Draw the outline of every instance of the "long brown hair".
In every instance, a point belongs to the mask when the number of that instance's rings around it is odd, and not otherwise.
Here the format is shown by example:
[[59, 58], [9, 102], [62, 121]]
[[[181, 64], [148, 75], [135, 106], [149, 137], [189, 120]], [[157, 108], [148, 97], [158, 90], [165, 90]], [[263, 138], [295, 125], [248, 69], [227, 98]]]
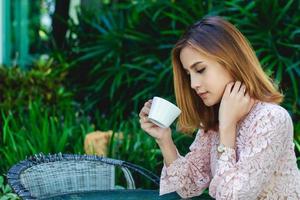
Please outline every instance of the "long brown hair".
[[179, 117], [177, 125], [178, 130], [187, 133], [193, 133], [196, 129], [201, 128], [205, 130], [218, 130], [218, 114], [219, 104], [209, 107], [205, 106], [203, 102], [199, 98], [194, 90], [190, 86], [190, 81], [188, 76], [184, 70], [180, 58], [180, 53], [183, 48], [190, 46], [204, 55], [214, 59], [227, 69], [235, 81], [240, 81], [244, 83], [250, 96], [260, 101], [271, 102], [279, 104], [283, 100], [283, 96], [278, 90], [272, 81], [264, 72], [249, 42], [235, 26], [218, 16], [206, 17], [189, 27], [176, 44], [172, 51], [172, 60], [174, 80], [174, 86], [177, 105], [183, 111]]

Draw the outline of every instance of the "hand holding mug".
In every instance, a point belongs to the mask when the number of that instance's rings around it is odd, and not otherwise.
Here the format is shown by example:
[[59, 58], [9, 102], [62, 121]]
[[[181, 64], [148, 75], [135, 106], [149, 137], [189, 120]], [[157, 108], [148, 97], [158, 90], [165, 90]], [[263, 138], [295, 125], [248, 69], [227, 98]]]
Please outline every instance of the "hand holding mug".
[[171, 129], [169, 128], [162, 128], [155, 124], [151, 122], [148, 118], [150, 110], [152, 103], [152, 99], [145, 102], [145, 103], [139, 114], [140, 119], [139, 121], [142, 129], [157, 140], [160, 140], [167, 137], [171, 137]]

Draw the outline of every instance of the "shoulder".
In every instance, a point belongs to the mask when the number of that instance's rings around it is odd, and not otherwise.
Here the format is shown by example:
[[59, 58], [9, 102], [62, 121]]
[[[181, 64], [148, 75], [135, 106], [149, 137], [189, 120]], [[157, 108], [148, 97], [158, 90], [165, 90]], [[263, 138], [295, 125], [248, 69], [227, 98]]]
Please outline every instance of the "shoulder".
[[256, 106], [253, 111], [254, 120], [274, 120], [279, 122], [292, 120], [287, 110], [281, 106], [277, 104], [273, 103], [265, 102], [258, 102], [256, 105]]
[[215, 132], [211, 130], [205, 132], [203, 129], [198, 129], [197, 133], [193, 142], [190, 147], [192, 149], [196, 147], [196, 148], [203, 147], [209, 145], [210, 145], [211, 141], [212, 135], [216, 133]]
[[216, 131], [212, 130], [210, 130], [206, 131], [200, 128], [200, 130], [199, 128], [196, 134], [195, 139], [195, 140], [198, 139], [208, 139], [210, 138], [217, 133]]
[[266, 102], [262, 102], [258, 101], [253, 107], [247, 117], [245, 121], [245, 123], [250, 130], [253, 130], [254, 128], [267, 129], [271, 129], [279, 131], [279, 130], [286, 129], [284, 130], [289, 129], [289, 131], [293, 131], [293, 125], [292, 120], [287, 110], [278, 104]]

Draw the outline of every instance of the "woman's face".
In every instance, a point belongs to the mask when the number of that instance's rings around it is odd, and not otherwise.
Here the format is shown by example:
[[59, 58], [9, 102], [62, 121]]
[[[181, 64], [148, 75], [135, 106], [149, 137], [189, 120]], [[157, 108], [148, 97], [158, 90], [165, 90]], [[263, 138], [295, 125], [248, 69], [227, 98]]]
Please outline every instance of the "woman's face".
[[203, 55], [198, 51], [193, 48], [188, 46], [182, 49], [180, 53], [180, 59], [183, 66], [187, 73], [190, 77], [190, 82], [191, 88], [195, 90], [206, 106], [212, 106], [220, 102], [222, 98], [226, 86], [229, 82], [234, 81], [232, 77], [226, 69], [216, 61]]

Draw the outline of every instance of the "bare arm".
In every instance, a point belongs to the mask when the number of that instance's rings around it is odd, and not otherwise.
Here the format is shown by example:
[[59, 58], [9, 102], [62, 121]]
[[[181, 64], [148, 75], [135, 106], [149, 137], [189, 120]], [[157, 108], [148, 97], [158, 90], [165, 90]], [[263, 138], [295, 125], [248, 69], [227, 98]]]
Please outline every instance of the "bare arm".
[[166, 139], [162, 140], [156, 140], [156, 141], [158, 145], [161, 150], [164, 160], [164, 162], [167, 167], [172, 163], [178, 158], [177, 151], [176, 147], [171, 137]]
[[140, 120], [141, 128], [151, 136], [153, 137], [159, 146], [163, 155], [166, 166], [169, 166], [172, 162], [178, 158], [177, 154], [177, 150], [175, 145], [172, 139], [172, 135], [171, 130], [170, 128], [163, 128], [159, 127], [148, 120], [148, 116], [151, 108], [152, 100], [148, 100], [144, 105], [139, 114], [140, 118]]

